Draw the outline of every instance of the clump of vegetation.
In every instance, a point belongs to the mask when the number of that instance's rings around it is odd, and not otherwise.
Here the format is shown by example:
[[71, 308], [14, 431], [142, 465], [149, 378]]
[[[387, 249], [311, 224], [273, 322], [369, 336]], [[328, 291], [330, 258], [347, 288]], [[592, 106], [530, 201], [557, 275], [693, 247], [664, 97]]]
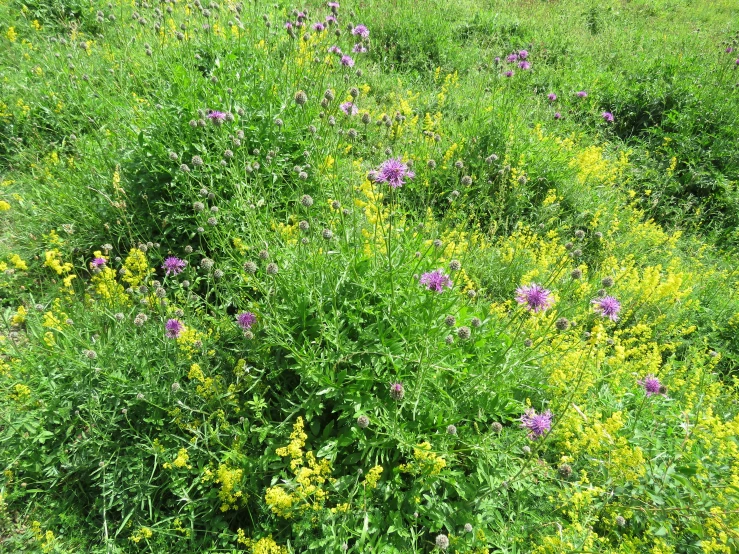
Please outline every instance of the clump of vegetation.
[[731, 2], [686, 7], [663, 1], [606, 6], [494, 3], [484, 13], [472, 2], [281, 5], [203, 2], [10, 2], [0, 4], [4, 96], [0, 100], [0, 300], [3, 306], [0, 339], [0, 546], [7, 552], [465, 552], [731, 553], [739, 548], [739, 465], [736, 372], [739, 365], [739, 274], [736, 267], [736, 55]]

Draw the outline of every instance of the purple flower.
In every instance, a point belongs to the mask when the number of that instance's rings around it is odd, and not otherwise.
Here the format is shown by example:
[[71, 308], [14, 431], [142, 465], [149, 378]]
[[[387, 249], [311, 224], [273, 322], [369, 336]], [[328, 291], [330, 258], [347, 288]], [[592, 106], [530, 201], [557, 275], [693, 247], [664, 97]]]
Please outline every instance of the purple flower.
[[435, 291], [439, 293], [443, 292], [444, 287], [450, 288], [454, 285], [449, 276], [444, 273], [442, 269], [438, 269], [433, 271], [422, 274], [419, 283], [427, 286], [428, 290]]
[[588, 97], [587, 96], [587, 92], [585, 91], [580, 91], [575, 94], [579, 97], [582, 98]]
[[613, 321], [618, 321], [618, 313], [620, 312], [621, 308], [620, 302], [613, 296], [604, 296], [606, 297], [592, 300], [591, 303], [595, 305], [595, 311], [604, 317], [608, 317]]
[[349, 67], [353, 67], [355, 62], [354, 61], [351, 57], [347, 55], [343, 55], [341, 58], [340, 63], [344, 66]]
[[177, 319], [169, 319], [165, 325], [165, 331], [166, 337], [174, 339], [179, 338], [184, 330], [184, 325]]
[[323, 23], [318, 22], [312, 25], [313, 29], [318, 32], [321, 32], [325, 30], [325, 27]]
[[561, 119], [562, 116], [561, 115], [559, 112], [555, 112], [554, 117], [554, 119], [558, 120]]
[[505, 77], [507, 77], [509, 78], [513, 76], [514, 74], [515, 73], [511, 70], [509, 70], [504, 73]]
[[645, 378], [636, 382], [641, 385], [642, 385], [646, 392], [646, 396], [651, 396], [655, 394], [665, 394], [665, 389], [657, 377], [652, 374], [648, 374]]
[[528, 408], [522, 416], [521, 419], [521, 428], [529, 429], [529, 437], [531, 440], [535, 440], [544, 435], [551, 429], [552, 421], [552, 415], [549, 410], [538, 415], [533, 408]]
[[365, 25], [362, 24], [358, 25], [352, 30], [352, 34], [358, 36], [365, 39], [368, 38], [370, 33], [368, 28]]
[[602, 116], [605, 121], [611, 123], [614, 121], [614, 117], [612, 113], [607, 111], [602, 113]]
[[547, 97], [550, 102], [553, 102], [557, 100], [557, 95], [554, 93], [549, 93]]
[[728, 46], [725, 51], [727, 53], [731, 53], [733, 52], [733, 48], [730, 46]]
[[358, 44], [355, 44], [352, 50], [353, 53], [365, 53], [367, 52], [367, 48], [362, 44], [360, 43], [356, 43]]
[[513, 63], [517, 61], [518, 59], [518, 55], [514, 53], [506, 57], [506, 61], [509, 63]]
[[335, 2], [328, 2], [326, 6], [333, 10], [337, 9], [340, 7], [339, 3]]
[[243, 312], [238, 314], [236, 319], [238, 324], [243, 330], [249, 330], [256, 321], [256, 315], [250, 312]]
[[326, 23], [329, 25], [336, 24], [337, 22], [336, 16], [330, 15], [326, 17]]
[[738, 67], [739, 65], [739, 59], [736, 59], [735, 63]]
[[341, 110], [348, 116], [352, 116], [357, 114], [358, 113], [358, 109], [355, 104], [349, 101], [345, 102], [340, 105]]
[[183, 271], [187, 264], [187, 262], [174, 256], [170, 256], [165, 259], [163, 265], [160, 267], [165, 270], [167, 276], [171, 274], [177, 275]]
[[342, 51], [338, 46], [334, 45], [328, 48], [328, 52], [331, 53], [342, 54]]
[[528, 61], [520, 61], [517, 66], [523, 70], [527, 70], [530, 69], [531, 65]]
[[207, 116], [214, 124], [219, 124], [226, 120], [227, 114], [223, 112], [215, 110], [212, 110]]
[[404, 395], [404, 386], [400, 383], [393, 383], [390, 387], [390, 395], [394, 400], [399, 401], [403, 399]]
[[528, 51], [524, 49], [519, 51], [518, 54], [519, 59], [523, 60], [527, 59], [528, 55], [529, 55]]
[[533, 282], [530, 286], [522, 286], [516, 289], [516, 301], [520, 304], [525, 305], [528, 310], [535, 312], [543, 312], [553, 305], [553, 298], [550, 291]]
[[407, 165], [403, 163], [400, 158], [390, 158], [381, 164], [377, 171], [376, 182], [387, 182], [391, 188], [397, 188], [401, 187], [405, 184], [403, 180], [405, 178], [412, 179], [415, 177], [415, 173], [409, 169]]
[[99, 257], [97, 257], [92, 260], [90, 265], [91, 265], [93, 269], [98, 269], [106, 265], [107, 261], [105, 258]]
[[292, 30], [293, 26], [294, 25], [290, 22], [286, 22], [284, 26], [288, 31]]
[[495, 57], [494, 60], [495, 63], [498, 64], [500, 63], [500, 57]]

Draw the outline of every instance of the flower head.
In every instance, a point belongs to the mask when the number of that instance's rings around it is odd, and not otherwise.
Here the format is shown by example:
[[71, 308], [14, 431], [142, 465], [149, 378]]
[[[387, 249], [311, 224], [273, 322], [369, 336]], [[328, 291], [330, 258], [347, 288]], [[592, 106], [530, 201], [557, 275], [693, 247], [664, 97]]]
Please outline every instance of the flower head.
[[525, 61], [520, 61], [517, 66], [523, 70], [527, 70], [530, 69], [531, 65], [529, 62], [524, 60]]
[[177, 275], [183, 271], [187, 264], [187, 262], [174, 256], [170, 256], [165, 259], [163, 265], [160, 267], [165, 270], [167, 276], [171, 274]]
[[357, 106], [353, 103], [348, 100], [340, 105], [341, 110], [348, 116], [352, 116], [357, 114], [358, 110]]
[[518, 55], [514, 53], [506, 57], [506, 61], [509, 63], [513, 63], [517, 61], [518, 59]]
[[342, 50], [336, 45], [333, 45], [329, 47], [328, 50], [329, 53], [342, 54]]
[[360, 43], [356, 43], [352, 49], [353, 54], [354, 53], [365, 53], [367, 52], [367, 48], [362, 44]]
[[238, 314], [236, 318], [237, 320], [237, 324], [244, 330], [250, 329], [256, 321], [256, 315], [250, 312], [243, 312]]
[[403, 178], [412, 179], [415, 177], [415, 173], [409, 169], [407, 165], [403, 163], [400, 158], [390, 158], [381, 164], [377, 171], [377, 175], [375, 177], [375, 181], [388, 183], [391, 188], [397, 188], [402, 187], [405, 183]]
[[207, 116], [214, 124], [218, 125], [225, 121], [228, 115], [224, 112], [213, 110]]
[[438, 534], [435, 539], [435, 543], [438, 548], [442, 550], [445, 550], [449, 547], [450, 543], [449, 539], [446, 535], [442, 534]]
[[611, 123], [614, 121], [614, 117], [612, 113], [606, 111], [602, 113], [602, 116], [605, 121]]
[[548, 100], [551, 102], [553, 102], [557, 100], [557, 95], [554, 93], [549, 93], [547, 96]]
[[559, 112], [555, 112], [554, 116], [552, 117], [557, 120], [561, 119], [562, 116], [561, 115]]
[[399, 401], [403, 399], [404, 395], [404, 388], [402, 384], [397, 382], [390, 385], [390, 395], [394, 400]]
[[645, 390], [647, 396], [651, 396], [655, 394], [665, 394], [665, 387], [660, 383], [659, 379], [652, 374], [648, 374], [641, 380], [637, 381]]
[[614, 296], [606, 296], [605, 297], [592, 300], [591, 302], [594, 306], [595, 311], [604, 317], [608, 317], [613, 321], [618, 321], [618, 314], [621, 309], [621, 304]]
[[321, 32], [325, 30], [325, 26], [323, 23], [319, 22], [318, 22], [314, 24], [313, 25], [313, 29], [318, 32]]
[[587, 97], [587, 92], [585, 91], [578, 91], [576, 94], [578, 97], [583, 98]]
[[96, 257], [91, 261], [90, 265], [91, 265], [93, 269], [98, 269], [105, 265], [106, 265], [107, 261], [105, 258], [100, 257]]
[[518, 55], [519, 59], [523, 60], [527, 59], [527, 58], [529, 54], [527, 50], [523, 49], [518, 52]]
[[529, 438], [535, 440], [545, 434], [551, 429], [552, 421], [552, 413], [548, 410], [538, 415], [533, 408], [528, 408], [522, 416], [521, 419], [521, 427], [529, 430]]
[[511, 70], [509, 70], [504, 73], [505, 77], [509, 78], [513, 76], [514, 74], [515, 73]]
[[427, 285], [428, 290], [435, 291], [439, 293], [443, 292], [444, 287], [450, 288], [454, 285], [449, 276], [444, 273], [442, 269], [438, 269], [431, 272], [423, 273], [419, 281], [421, 285]]
[[352, 33], [354, 35], [362, 37], [360, 38], [365, 38], [365, 39], [369, 37], [369, 30], [365, 25], [361, 24], [353, 28]]
[[526, 308], [534, 312], [543, 312], [553, 305], [553, 297], [550, 291], [533, 282], [531, 285], [523, 286], [516, 289], [516, 300], [518, 303], [526, 306]]
[[184, 330], [184, 324], [177, 319], [169, 319], [165, 325], [165, 333], [167, 338], [171, 338], [175, 339], [180, 337], [180, 336]]
[[355, 62], [354, 61], [351, 57], [347, 55], [343, 55], [341, 58], [340, 63], [344, 66], [349, 67], [353, 67]]

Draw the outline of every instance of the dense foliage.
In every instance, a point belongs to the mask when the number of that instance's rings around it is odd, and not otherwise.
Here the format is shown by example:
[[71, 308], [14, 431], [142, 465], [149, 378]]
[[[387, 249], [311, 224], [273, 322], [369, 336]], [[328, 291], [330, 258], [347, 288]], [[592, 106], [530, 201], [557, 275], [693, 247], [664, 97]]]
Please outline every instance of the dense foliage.
[[739, 551], [739, 411], [736, 373], [739, 368], [738, 159], [739, 9], [734, 2], [639, 1], [620, 3], [471, 1], [273, 4], [163, 1], [0, 0], [0, 303], [0, 551], [52, 553], [287, 552], [728, 553]]

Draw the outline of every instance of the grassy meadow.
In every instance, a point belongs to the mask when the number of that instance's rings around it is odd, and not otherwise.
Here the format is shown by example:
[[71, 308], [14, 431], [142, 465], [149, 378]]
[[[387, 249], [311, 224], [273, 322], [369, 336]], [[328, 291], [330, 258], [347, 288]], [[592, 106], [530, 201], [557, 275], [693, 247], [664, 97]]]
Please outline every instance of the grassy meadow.
[[732, 0], [342, 0], [338, 3], [181, 0], [0, 0], [0, 553], [250, 553], [687, 554], [739, 552], [739, 3]]

